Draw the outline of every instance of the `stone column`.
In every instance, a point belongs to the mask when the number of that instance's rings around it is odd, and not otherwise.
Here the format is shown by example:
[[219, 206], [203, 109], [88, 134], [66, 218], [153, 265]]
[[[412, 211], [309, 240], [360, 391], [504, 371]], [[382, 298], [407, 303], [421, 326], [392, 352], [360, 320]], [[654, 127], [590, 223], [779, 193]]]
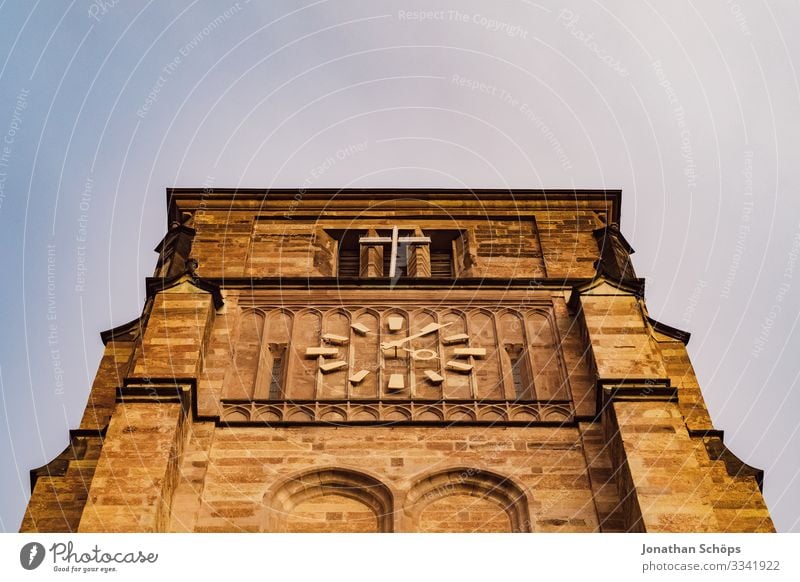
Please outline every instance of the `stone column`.
[[[407, 261], [408, 275], [412, 277], [431, 277], [430, 243], [413, 243], [409, 245]], [[418, 228], [414, 232], [414, 237], [424, 237], [422, 230]]]
[[[383, 272], [383, 265], [384, 249], [382, 244], [360, 244], [360, 277], [377, 277], [386, 276]], [[374, 229], [370, 229], [367, 234], [367, 237], [378, 237], [377, 233]]]

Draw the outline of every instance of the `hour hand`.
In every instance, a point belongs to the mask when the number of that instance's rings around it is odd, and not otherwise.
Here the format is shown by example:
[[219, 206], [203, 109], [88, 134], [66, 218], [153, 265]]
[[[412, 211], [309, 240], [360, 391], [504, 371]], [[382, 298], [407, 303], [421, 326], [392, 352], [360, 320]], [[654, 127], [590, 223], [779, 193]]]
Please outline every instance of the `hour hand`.
[[444, 327], [451, 325], [452, 322], [443, 324], [432, 323], [426, 326], [418, 333], [396, 340], [388, 342], [382, 342], [380, 347], [384, 350], [394, 348], [396, 348], [413, 339], [427, 335]]

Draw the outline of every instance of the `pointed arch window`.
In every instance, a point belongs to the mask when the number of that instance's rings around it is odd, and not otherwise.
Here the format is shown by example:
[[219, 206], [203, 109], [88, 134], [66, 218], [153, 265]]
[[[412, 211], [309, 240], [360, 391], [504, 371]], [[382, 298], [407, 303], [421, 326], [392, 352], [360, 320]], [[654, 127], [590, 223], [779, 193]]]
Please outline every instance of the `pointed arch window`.
[[283, 399], [284, 395], [284, 385], [286, 362], [287, 346], [284, 344], [271, 344], [269, 350], [271, 357], [270, 374], [268, 399], [273, 400]]
[[[256, 311], [246, 311], [241, 316], [238, 333], [231, 360], [225, 376], [223, 393], [227, 399], [284, 399], [287, 356], [287, 342], [268, 342], [269, 324], [263, 313]], [[272, 336], [279, 335], [282, 329], [275, 329]]]
[[531, 373], [525, 346], [521, 344], [506, 344], [505, 349], [509, 357], [514, 394], [515, 400], [529, 400], [533, 399], [533, 385]]

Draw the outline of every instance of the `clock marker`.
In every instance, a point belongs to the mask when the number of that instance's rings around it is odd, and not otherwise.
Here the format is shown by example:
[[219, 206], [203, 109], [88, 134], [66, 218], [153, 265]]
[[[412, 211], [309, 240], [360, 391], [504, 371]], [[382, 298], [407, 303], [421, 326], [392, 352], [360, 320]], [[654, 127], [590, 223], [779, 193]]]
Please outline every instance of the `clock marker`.
[[322, 339], [327, 342], [332, 344], [341, 345], [347, 344], [349, 342], [349, 338], [347, 337], [330, 333], [325, 333], [327, 334], [322, 335]]
[[358, 383], [362, 382], [369, 373], [369, 370], [361, 370], [350, 376], [349, 381], [354, 384], [358, 384]]
[[463, 343], [469, 340], [469, 334], [457, 334], [455, 335], [445, 336], [442, 340], [444, 344], [448, 345], [450, 344]]
[[320, 356], [325, 357], [338, 355], [338, 349], [332, 347], [321, 346], [317, 347], [307, 347], [305, 354], [308, 357], [315, 357]]
[[402, 374], [391, 374], [389, 379], [388, 386], [388, 390], [400, 390], [404, 389], [404, 380]]
[[425, 373], [426, 378], [431, 382], [435, 384], [439, 384], [443, 382], [444, 378], [438, 373], [431, 370], [426, 370]]
[[355, 324], [351, 324], [351, 328], [355, 331], [361, 335], [364, 335], [370, 331], [370, 329], [365, 325], [361, 323], [353, 323]]
[[486, 357], [486, 348], [474, 348], [468, 347], [466, 348], [456, 348], [454, 351], [454, 355], [457, 357], [467, 357], [471, 356], [476, 357]]
[[319, 366], [323, 373], [331, 372], [342, 368], [347, 367], [347, 362], [343, 360], [338, 360], [331, 362], [322, 364]]
[[450, 360], [452, 361], [447, 361], [446, 367], [450, 370], [463, 373], [468, 373], [472, 371], [473, 365]]

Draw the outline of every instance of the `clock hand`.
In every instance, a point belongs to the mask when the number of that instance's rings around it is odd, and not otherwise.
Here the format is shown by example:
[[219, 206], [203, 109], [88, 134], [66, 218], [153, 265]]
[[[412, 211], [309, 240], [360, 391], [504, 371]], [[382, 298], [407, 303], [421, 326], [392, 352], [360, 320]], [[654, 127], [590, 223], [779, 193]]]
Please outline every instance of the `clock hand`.
[[439, 324], [433, 323], [426, 326], [418, 333], [398, 340], [387, 342], [381, 342], [381, 349], [389, 349], [394, 347], [398, 347], [407, 342], [413, 339], [427, 335], [452, 324], [452, 322], [444, 324]]

